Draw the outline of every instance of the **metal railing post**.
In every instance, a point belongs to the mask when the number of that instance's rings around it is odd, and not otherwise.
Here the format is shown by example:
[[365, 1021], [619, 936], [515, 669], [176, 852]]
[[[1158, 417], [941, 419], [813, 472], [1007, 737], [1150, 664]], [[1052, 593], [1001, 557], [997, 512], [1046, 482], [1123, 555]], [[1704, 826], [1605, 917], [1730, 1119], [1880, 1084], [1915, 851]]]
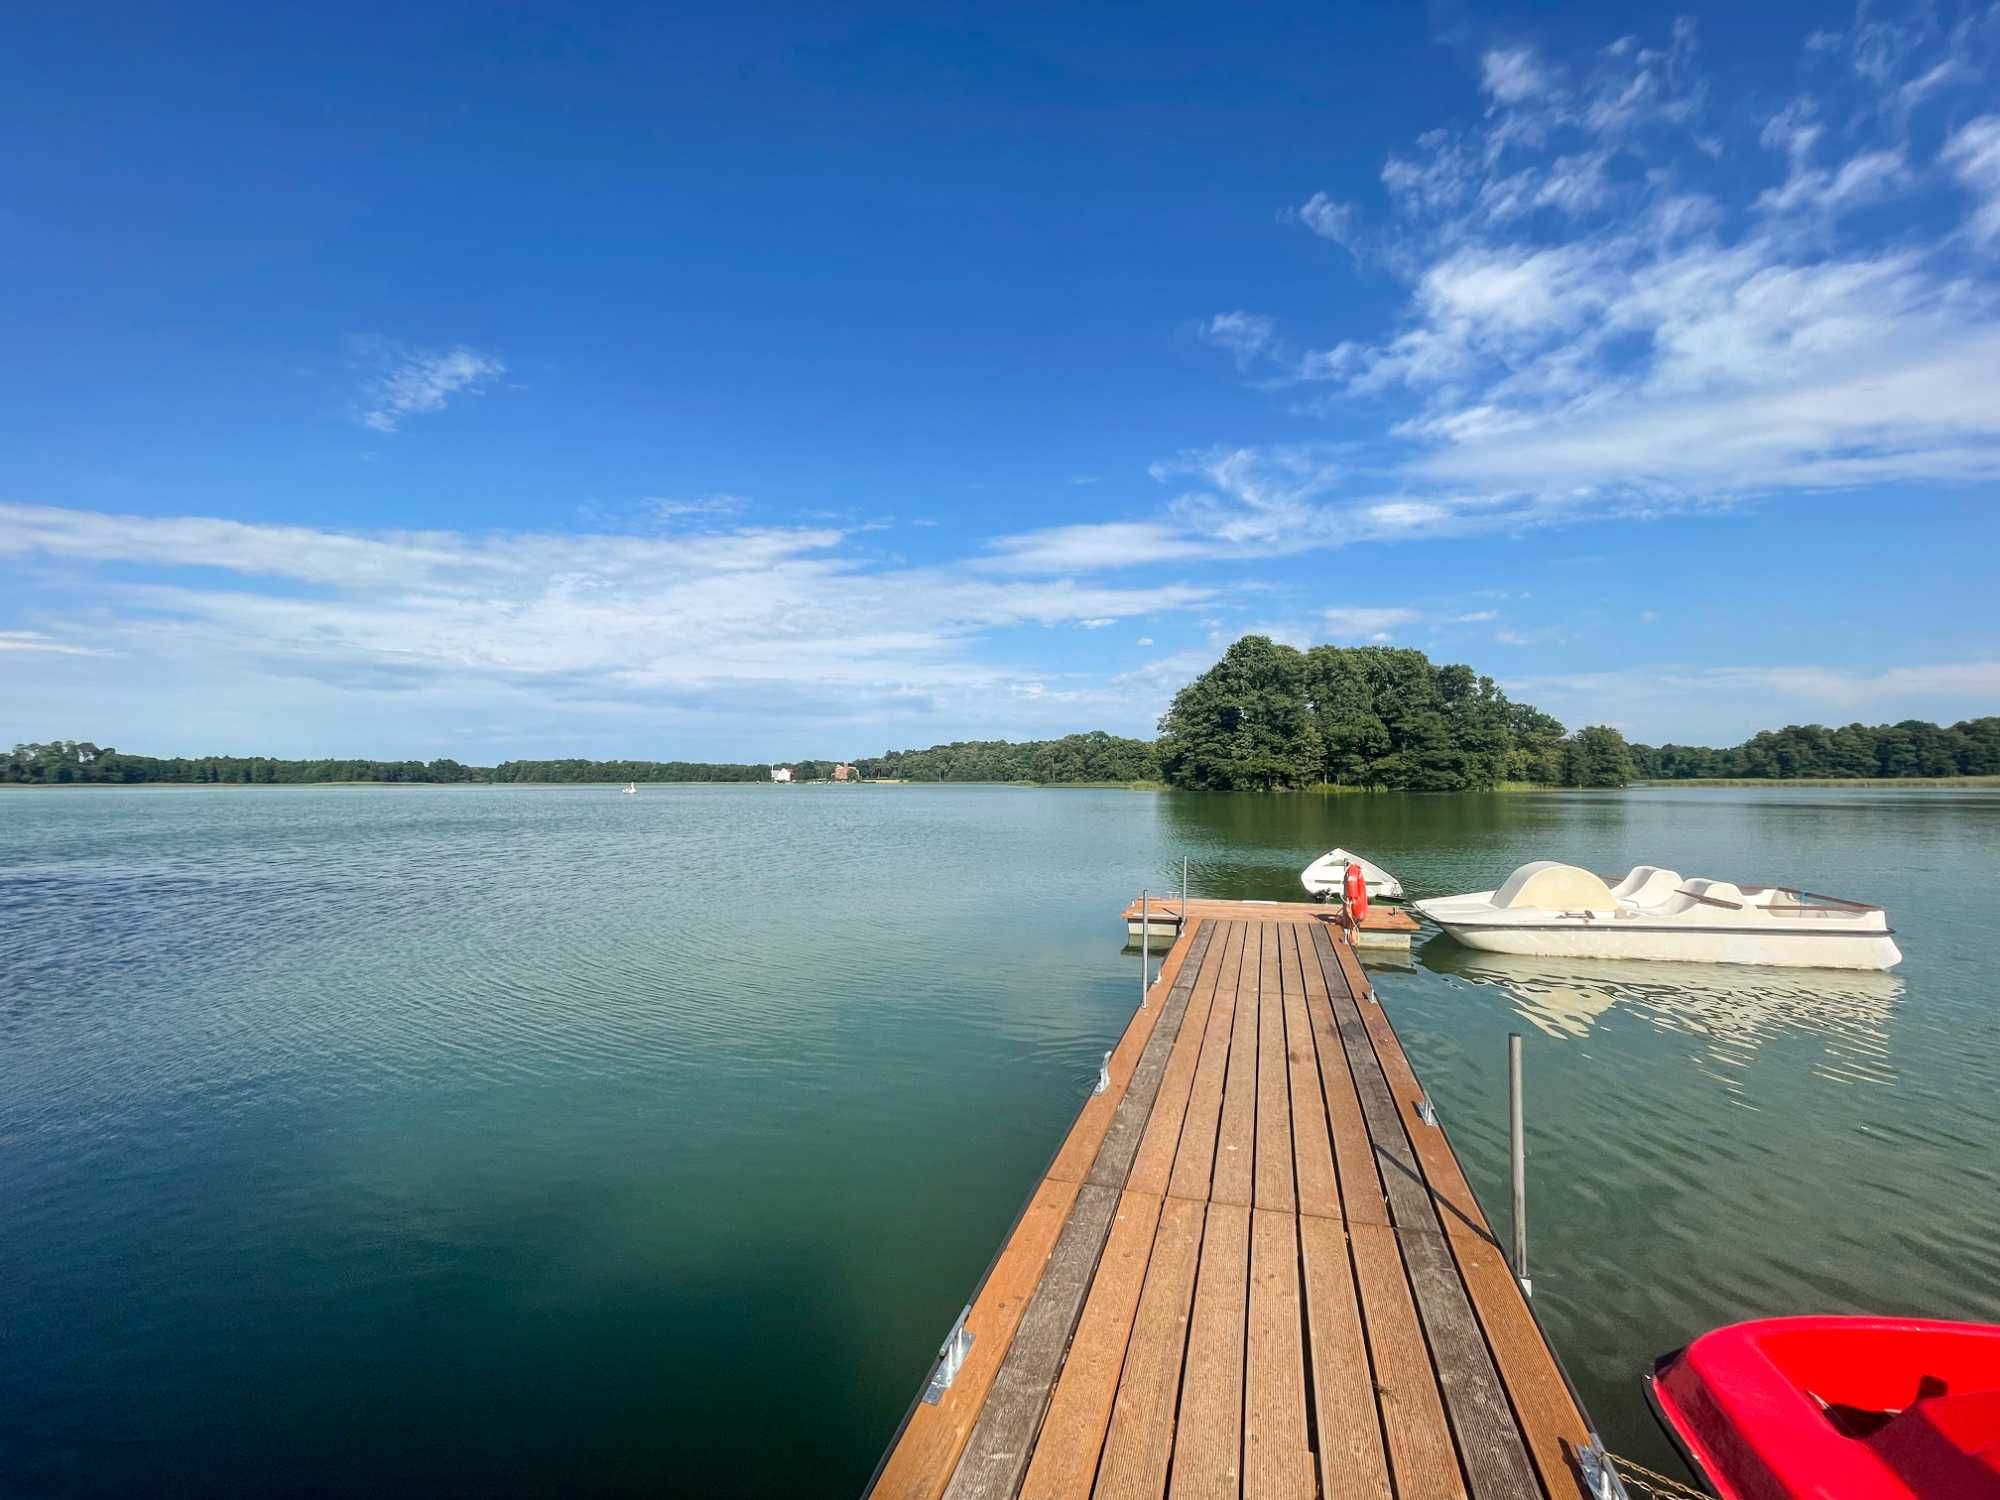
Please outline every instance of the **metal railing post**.
[[1525, 1294], [1532, 1297], [1532, 1280], [1529, 1273], [1527, 1253], [1526, 1187], [1522, 1060], [1522, 1035], [1516, 1032], [1508, 1035], [1509, 1092], [1510, 1096], [1510, 1147], [1512, 1178], [1512, 1225], [1514, 1272]]

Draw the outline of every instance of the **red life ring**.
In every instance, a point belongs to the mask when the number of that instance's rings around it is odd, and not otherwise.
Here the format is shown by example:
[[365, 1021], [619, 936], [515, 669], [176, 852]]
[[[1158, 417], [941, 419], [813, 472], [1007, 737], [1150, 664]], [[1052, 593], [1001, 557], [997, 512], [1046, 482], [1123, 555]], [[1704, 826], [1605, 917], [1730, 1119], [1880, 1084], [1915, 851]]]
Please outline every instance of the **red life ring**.
[[1343, 899], [1350, 919], [1357, 926], [1367, 917], [1368, 901], [1365, 876], [1359, 864], [1350, 862], [1346, 867], [1343, 883]]

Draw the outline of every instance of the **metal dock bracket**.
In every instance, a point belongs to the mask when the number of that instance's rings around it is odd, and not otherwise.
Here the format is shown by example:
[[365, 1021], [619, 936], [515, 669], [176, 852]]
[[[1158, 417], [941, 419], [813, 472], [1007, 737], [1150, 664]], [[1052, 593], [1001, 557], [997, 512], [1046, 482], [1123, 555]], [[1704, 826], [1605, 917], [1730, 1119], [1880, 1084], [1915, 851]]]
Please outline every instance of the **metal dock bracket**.
[[1577, 1451], [1578, 1465], [1588, 1493], [1595, 1500], [1630, 1500], [1607, 1452], [1593, 1436], [1593, 1441]]
[[961, 1312], [940, 1348], [937, 1365], [923, 1394], [924, 1404], [936, 1405], [944, 1393], [953, 1383], [976, 1337], [965, 1326], [970, 1310], [969, 1303]]

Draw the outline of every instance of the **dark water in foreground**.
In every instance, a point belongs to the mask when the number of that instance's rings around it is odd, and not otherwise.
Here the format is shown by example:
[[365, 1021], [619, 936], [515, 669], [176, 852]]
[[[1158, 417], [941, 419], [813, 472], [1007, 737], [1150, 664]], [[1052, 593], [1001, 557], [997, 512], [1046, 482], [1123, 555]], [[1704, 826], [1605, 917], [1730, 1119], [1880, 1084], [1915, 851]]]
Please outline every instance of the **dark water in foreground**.
[[1316, 799], [970, 788], [648, 788], [635, 798], [584, 788], [87, 790], [0, 795], [0, 1495], [142, 1492], [854, 1494], [1132, 1009], [1137, 977], [1115, 914], [1140, 885], [1176, 886], [1185, 852], [1198, 894], [1290, 898], [1303, 863], [1340, 841], [1388, 864], [1416, 896], [1487, 886], [1532, 856], [1798, 884], [1888, 904], [1908, 960], [1895, 976], [1483, 959], [1436, 942], [1379, 987], [1482, 1197], [1504, 1217], [1504, 1034], [1526, 1032], [1536, 1304], [1613, 1450], [1662, 1459], [1636, 1380], [1652, 1355], [1719, 1321], [1776, 1312], [1872, 1310], [2000, 1319], [2000, 1029], [1985, 936], [2000, 843], [2000, 796], [1975, 792], [1725, 791]]

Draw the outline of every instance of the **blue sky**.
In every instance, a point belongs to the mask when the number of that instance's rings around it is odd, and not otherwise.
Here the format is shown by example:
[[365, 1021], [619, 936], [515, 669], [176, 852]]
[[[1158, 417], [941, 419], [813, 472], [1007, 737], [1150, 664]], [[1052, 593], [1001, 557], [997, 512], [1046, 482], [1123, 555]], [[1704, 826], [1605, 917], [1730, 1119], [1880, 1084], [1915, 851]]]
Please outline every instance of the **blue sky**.
[[1727, 742], [1776, 723], [1999, 712], [2000, 8], [1461, 8], [937, 8], [838, 19], [820, 9], [488, 6], [44, 9], [14, 16], [0, 64], [7, 359], [0, 362], [0, 740], [80, 737], [160, 753], [776, 758], [1098, 727], [1147, 734], [1175, 688], [1250, 629], [1296, 642], [1389, 640], [1469, 663], [1573, 725], [1608, 720], [1640, 739]]

